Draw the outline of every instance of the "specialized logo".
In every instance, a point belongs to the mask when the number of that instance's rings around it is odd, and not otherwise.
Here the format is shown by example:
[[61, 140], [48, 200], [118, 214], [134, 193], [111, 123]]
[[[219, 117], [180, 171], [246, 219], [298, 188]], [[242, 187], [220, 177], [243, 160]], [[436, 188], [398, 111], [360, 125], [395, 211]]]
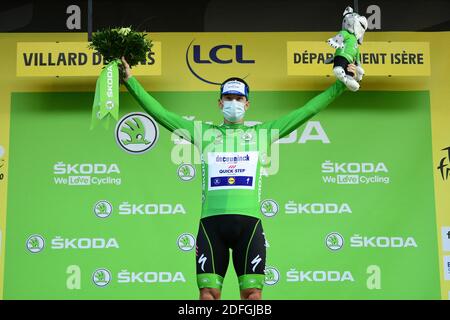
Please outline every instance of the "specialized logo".
[[92, 278], [93, 283], [99, 287], [104, 287], [108, 285], [112, 279], [110, 271], [106, 269], [98, 269], [93, 273]]
[[[201, 81], [209, 84], [220, 85], [222, 78], [219, 82], [206, 79], [206, 77], [202, 76], [194, 70], [194, 65], [229, 65], [240, 64], [238, 65], [247, 64], [255, 64], [255, 60], [244, 58], [244, 46], [240, 44], [233, 45], [229, 44], [220, 44], [210, 48], [205, 45], [193, 44], [195, 40], [193, 38], [186, 51], [186, 63], [189, 70], [195, 77]], [[241, 77], [241, 78], [245, 79], [248, 75]]]
[[29, 237], [26, 242], [26, 249], [32, 253], [37, 253], [41, 252], [44, 248], [45, 244], [44, 238], [41, 236], [36, 234]]
[[263, 215], [267, 217], [272, 217], [276, 215], [278, 213], [279, 207], [276, 201], [269, 199], [268, 199], [261, 202], [260, 210]]
[[442, 243], [443, 251], [450, 251], [450, 226], [445, 226], [441, 228], [442, 239]]
[[265, 284], [270, 285], [275, 285], [280, 279], [280, 274], [278, 270], [276, 268], [272, 267], [266, 267], [264, 271], [265, 275]]
[[335, 251], [339, 250], [343, 247], [344, 243], [344, 238], [340, 234], [336, 232], [332, 232], [326, 236], [325, 241], [326, 245], [330, 250]]
[[119, 120], [116, 126], [115, 133], [116, 141], [120, 148], [131, 154], [141, 154], [149, 151], [155, 146], [159, 136], [158, 126], [152, 117], [147, 114], [138, 112], [134, 112], [126, 115]]
[[448, 147], [440, 150], [445, 151], [447, 151], [446, 155], [440, 160], [439, 165], [437, 168], [440, 174], [441, 179], [444, 181], [448, 180], [450, 173], [450, 147]]
[[321, 165], [322, 173], [327, 174], [322, 176], [323, 183], [336, 184], [369, 184], [378, 183], [389, 184], [390, 182], [389, 171], [387, 167], [383, 162], [375, 163], [366, 163], [352, 162], [334, 163], [328, 160]]
[[100, 200], [102, 201], [98, 201], [94, 206], [93, 210], [95, 215], [100, 218], [106, 218], [110, 216], [113, 210], [113, 208], [111, 204], [108, 201], [104, 200]]
[[180, 179], [184, 181], [188, 181], [192, 180], [195, 176], [195, 167], [189, 164], [183, 164], [178, 167], [177, 172]]
[[202, 271], [206, 271], [204, 269], [204, 265], [207, 260], [207, 258], [203, 253], [198, 260], [198, 263], [202, 265], [201, 266]]
[[259, 255], [259, 253], [251, 262], [252, 266], [253, 264], [252, 271], [255, 272], [256, 267], [257, 267], [262, 260], [262, 259]]
[[193, 235], [189, 233], [184, 233], [180, 235], [177, 240], [177, 244], [180, 250], [185, 251], [191, 251], [195, 246], [195, 239]]

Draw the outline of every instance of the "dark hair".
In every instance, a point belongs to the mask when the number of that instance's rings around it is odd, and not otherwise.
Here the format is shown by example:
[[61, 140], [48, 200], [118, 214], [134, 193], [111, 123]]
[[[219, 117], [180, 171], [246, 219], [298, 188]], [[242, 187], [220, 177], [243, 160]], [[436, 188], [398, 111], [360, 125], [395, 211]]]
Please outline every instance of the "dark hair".
[[246, 99], [247, 98], [248, 100], [250, 91], [249, 86], [246, 82], [246, 81], [241, 78], [237, 77], [232, 77], [227, 79], [223, 82], [222, 83], [220, 87], [220, 98], [222, 98], [222, 91], [223, 87], [227, 82], [232, 81], [238, 81], [244, 83], [247, 93]]

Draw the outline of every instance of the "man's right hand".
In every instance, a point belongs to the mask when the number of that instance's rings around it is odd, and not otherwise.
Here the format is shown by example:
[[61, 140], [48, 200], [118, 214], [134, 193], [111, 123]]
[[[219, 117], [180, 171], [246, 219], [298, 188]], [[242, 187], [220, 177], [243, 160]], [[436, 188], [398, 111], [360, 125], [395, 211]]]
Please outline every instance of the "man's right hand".
[[121, 60], [123, 65], [123, 67], [125, 71], [125, 76], [123, 80], [125, 81], [123, 82], [127, 82], [128, 80], [132, 75], [131, 73], [131, 69], [129, 65], [123, 56], [122, 56]]

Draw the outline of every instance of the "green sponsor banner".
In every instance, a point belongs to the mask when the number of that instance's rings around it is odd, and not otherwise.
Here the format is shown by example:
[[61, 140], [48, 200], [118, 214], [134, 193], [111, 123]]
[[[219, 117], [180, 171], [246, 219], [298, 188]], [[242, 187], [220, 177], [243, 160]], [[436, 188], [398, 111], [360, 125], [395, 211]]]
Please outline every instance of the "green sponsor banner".
[[[121, 111], [116, 127], [97, 132], [85, 129], [89, 116], [84, 107], [92, 102], [92, 93], [12, 93], [6, 250], [4, 284], [4, 299], [198, 299], [195, 269], [195, 242], [201, 210], [201, 165], [194, 163], [174, 163], [171, 159], [175, 144], [169, 131], [152, 121], [127, 92], [120, 93]], [[440, 299], [439, 273], [432, 169], [429, 93], [424, 91], [370, 92], [361, 91], [356, 94], [346, 92], [328, 107], [279, 143], [280, 165], [277, 175], [263, 176], [261, 216], [267, 242], [267, 256], [264, 299]], [[169, 110], [192, 119], [221, 123], [216, 92], [153, 92], [154, 97]], [[277, 91], [252, 92], [252, 106], [245, 117], [247, 121], [269, 121], [301, 106], [318, 92]], [[223, 299], [239, 299], [238, 280], [231, 261], [223, 286]]]

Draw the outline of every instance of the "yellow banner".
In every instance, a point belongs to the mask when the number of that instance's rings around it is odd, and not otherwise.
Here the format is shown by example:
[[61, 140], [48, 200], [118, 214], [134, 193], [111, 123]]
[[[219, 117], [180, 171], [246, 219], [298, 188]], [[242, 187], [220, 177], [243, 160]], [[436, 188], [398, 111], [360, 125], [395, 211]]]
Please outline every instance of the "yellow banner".
[[[361, 63], [366, 72], [366, 76], [430, 76], [430, 51], [428, 42], [365, 42], [360, 46], [361, 58]], [[332, 75], [332, 64], [326, 64], [324, 63], [327, 58], [333, 57], [334, 51], [325, 41], [289, 41], [287, 44], [287, 64], [288, 75]]]
[[[253, 91], [276, 90], [322, 90], [332, 79], [312, 81], [303, 81], [307, 70], [301, 72], [299, 76], [291, 76], [295, 69], [303, 66], [293, 66], [293, 52], [303, 53], [307, 50], [331, 54], [335, 51], [324, 41], [335, 34], [330, 32], [278, 32], [270, 33], [152, 33], [155, 63], [146, 67], [145, 75], [155, 71], [157, 80], [145, 76], [139, 79], [146, 89], [153, 91], [217, 91], [217, 87], [200, 80], [199, 77], [211, 81], [222, 81], [228, 76], [246, 76]], [[449, 266], [446, 259], [450, 256], [450, 237], [447, 233], [450, 229], [450, 172], [450, 155], [446, 149], [450, 146], [450, 127], [447, 122], [450, 118], [449, 68], [450, 32], [371, 32], [366, 34], [366, 41], [361, 45], [362, 61], [367, 74], [362, 83], [362, 90], [424, 90], [430, 92], [435, 196], [441, 290], [442, 299], [450, 299]], [[4, 174], [0, 182], [0, 300], [3, 292], [3, 264], [5, 253], [9, 134], [11, 92], [23, 92], [94, 91], [95, 79], [83, 78], [83, 76], [98, 76], [101, 66], [97, 66], [92, 71], [86, 72], [90, 66], [38, 66], [33, 65], [18, 67], [24, 63], [23, 52], [36, 53], [36, 44], [29, 41], [51, 45], [66, 44], [65, 52], [82, 52], [92, 54], [92, 50], [87, 49], [86, 33], [2, 33], [0, 37], [2, 48], [0, 52], [4, 73], [0, 81], [0, 145], [4, 149], [0, 159], [0, 173]], [[370, 53], [396, 53], [401, 62], [388, 65], [368, 63], [365, 59], [371, 59]], [[331, 74], [331, 66], [316, 63], [315, 66], [303, 65], [314, 69], [314, 75]], [[395, 77], [382, 81], [372, 80], [371, 76], [382, 71]], [[423, 52], [423, 63], [403, 64], [411, 60], [408, 54], [416, 54], [417, 62], [421, 61]], [[164, 75], [161, 70], [162, 56], [161, 45], [164, 41], [165, 64]], [[430, 75], [430, 64], [433, 69], [432, 77], [413, 77], [417, 75]], [[38, 80], [32, 77], [21, 78], [17, 76], [48, 76]], [[395, 75], [411, 76], [406, 80], [396, 79]], [[81, 76], [55, 79], [56, 75]], [[137, 75], [143, 75], [136, 66], [132, 72]], [[313, 43], [317, 47], [305, 46], [304, 43]], [[370, 49], [371, 44], [376, 47]]]
[[[17, 42], [17, 76], [98, 76], [104, 64], [101, 55], [93, 50], [89, 49], [87, 42]], [[145, 64], [139, 64], [133, 68], [133, 74], [140, 75], [161, 75], [161, 42], [152, 42], [153, 46], [146, 59]]]

